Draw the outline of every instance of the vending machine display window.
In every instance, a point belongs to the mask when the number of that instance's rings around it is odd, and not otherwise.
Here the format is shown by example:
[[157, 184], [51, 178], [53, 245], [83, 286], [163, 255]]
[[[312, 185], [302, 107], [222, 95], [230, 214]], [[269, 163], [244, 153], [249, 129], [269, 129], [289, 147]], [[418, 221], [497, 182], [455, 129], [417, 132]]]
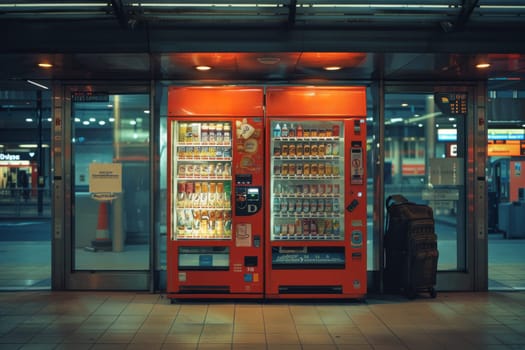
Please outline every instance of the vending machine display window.
[[196, 122], [190, 123], [178, 122], [173, 130], [173, 152], [174, 158], [172, 170], [174, 174], [173, 179], [176, 193], [172, 198], [175, 210], [172, 231], [172, 239], [231, 239], [232, 233], [231, 217], [232, 165], [232, 153], [231, 122]]
[[273, 131], [270, 148], [273, 152], [270, 166], [273, 171], [271, 185], [272, 206], [271, 225], [271, 240], [318, 240], [327, 241], [344, 239], [343, 226], [344, 215], [341, 210], [343, 206], [344, 172], [343, 144], [344, 124], [336, 121], [324, 122], [313, 122], [307, 121], [293, 122], [285, 121], [271, 121], [271, 127]]

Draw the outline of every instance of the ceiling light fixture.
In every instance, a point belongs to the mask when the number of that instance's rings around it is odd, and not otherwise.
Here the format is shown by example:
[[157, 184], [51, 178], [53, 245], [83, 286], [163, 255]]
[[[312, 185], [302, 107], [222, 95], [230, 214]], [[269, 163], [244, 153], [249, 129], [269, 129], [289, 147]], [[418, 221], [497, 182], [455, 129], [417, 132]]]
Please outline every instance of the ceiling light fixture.
[[484, 63], [480, 63], [476, 64], [476, 68], [481, 69], [485, 69], [490, 67], [491, 66], [490, 63], [482, 62]]
[[343, 67], [339, 66], [327, 66], [322, 68], [325, 70], [328, 71], [336, 71], [341, 69]]
[[51, 63], [43, 62], [39, 63], [38, 62], [38, 66], [42, 68], [51, 68], [54, 66]]
[[195, 67], [196, 70], [203, 71], [207, 71], [212, 69], [212, 67], [210, 66], [203, 65], [199, 65]]
[[280, 58], [276, 57], [258, 57], [257, 60], [260, 63], [266, 65], [271, 65], [276, 64], [280, 62]]
[[48, 90], [49, 89], [48, 87], [44, 85], [28, 79], [26, 81], [30, 84], [34, 85], [41, 88]]

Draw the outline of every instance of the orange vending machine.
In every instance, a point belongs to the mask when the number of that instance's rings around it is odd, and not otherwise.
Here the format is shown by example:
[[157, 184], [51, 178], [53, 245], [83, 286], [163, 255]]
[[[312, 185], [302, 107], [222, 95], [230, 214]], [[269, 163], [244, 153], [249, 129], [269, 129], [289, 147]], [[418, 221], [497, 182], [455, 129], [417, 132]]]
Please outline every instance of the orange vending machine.
[[366, 227], [367, 223], [366, 202], [366, 91], [364, 87], [276, 87], [266, 89], [266, 130], [267, 160], [266, 176], [269, 182], [266, 192], [267, 223], [265, 291], [267, 298], [364, 298], [367, 288]]
[[168, 164], [167, 297], [172, 298], [261, 298], [263, 294], [263, 228], [264, 224], [263, 195], [263, 165], [264, 161], [263, 142], [263, 92], [261, 88], [219, 87], [171, 87], [168, 93]]

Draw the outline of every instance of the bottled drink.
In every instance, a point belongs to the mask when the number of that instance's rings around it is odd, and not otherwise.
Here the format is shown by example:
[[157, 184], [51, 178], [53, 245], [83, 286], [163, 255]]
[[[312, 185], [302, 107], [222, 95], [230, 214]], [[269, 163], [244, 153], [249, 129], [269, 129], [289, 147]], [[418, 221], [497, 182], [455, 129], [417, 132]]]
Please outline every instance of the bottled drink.
[[296, 130], [293, 123], [292, 123], [288, 131], [288, 136], [291, 137], [295, 137], [296, 135]]
[[276, 137], [281, 137], [281, 128], [279, 124], [280, 123], [277, 123], [274, 128], [273, 132], [273, 136]]
[[281, 130], [281, 136], [284, 137], [288, 137], [289, 135], [289, 130], [286, 123], [284, 124], [283, 125], [283, 126]]
[[297, 127], [296, 134], [297, 137], [302, 137], [304, 136], [303, 129], [302, 125], [300, 123]]

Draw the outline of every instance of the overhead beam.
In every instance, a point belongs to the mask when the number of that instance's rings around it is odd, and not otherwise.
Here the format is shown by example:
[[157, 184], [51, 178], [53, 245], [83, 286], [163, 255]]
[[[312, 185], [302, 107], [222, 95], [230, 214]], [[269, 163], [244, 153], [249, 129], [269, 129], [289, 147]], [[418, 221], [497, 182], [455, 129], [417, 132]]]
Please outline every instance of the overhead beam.
[[289, 27], [293, 27], [295, 24], [296, 18], [296, 14], [297, 0], [290, 0], [289, 6], [288, 19], [288, 23]]
[[473, 12], [477, 6], [479, 2], [479, 0], [463, 0], [462, 3], [462, 7], [455, 24], [456, 30], [463, 30], [464, 27], [470, 18]]
[[126, 10], [126, 7], [125, 0], [111, 0], [111, 3], [114, 10], [114, 13], [122, 29], [128, 29], [133, 27], [132, 22], [130, 19]]

